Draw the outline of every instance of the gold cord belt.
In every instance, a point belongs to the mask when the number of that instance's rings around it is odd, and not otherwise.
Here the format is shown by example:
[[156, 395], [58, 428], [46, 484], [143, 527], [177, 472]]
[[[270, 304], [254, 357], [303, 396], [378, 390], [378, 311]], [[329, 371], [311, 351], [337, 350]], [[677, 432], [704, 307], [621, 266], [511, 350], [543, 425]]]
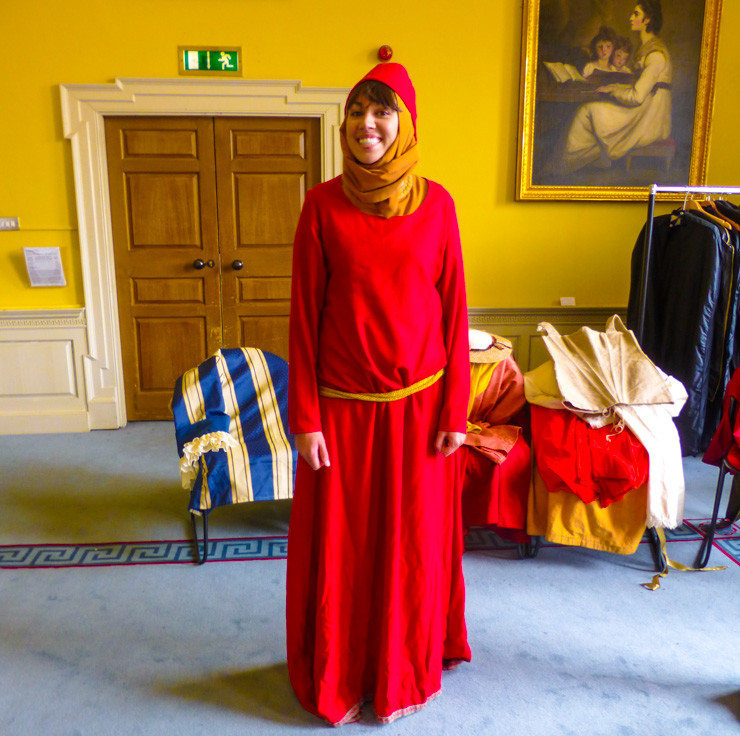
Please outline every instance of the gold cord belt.
[[351, 399], [374, 402], [389, 402], [401, 399], [418, 392], [436, 383], [446, 371], [442, 369], [434, 375], [421, 380], [405, 388], [381, 393], [351, 393], [328, 387], [319, 385], [318, 390], [319, 395], [326, 397], [335, 398]]

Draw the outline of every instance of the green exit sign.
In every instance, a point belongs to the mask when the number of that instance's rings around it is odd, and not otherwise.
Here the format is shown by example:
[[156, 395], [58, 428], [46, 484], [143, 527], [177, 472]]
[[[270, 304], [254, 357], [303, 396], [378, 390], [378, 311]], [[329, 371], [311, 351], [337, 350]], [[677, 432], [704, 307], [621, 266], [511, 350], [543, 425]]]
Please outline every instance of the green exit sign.
[[181, 75], [208, 76], [242, 76], [241, 59], [241, 47], [203, 47], [197, 48], [181, 46], [178, 48], [179, 62], [179, 71]]

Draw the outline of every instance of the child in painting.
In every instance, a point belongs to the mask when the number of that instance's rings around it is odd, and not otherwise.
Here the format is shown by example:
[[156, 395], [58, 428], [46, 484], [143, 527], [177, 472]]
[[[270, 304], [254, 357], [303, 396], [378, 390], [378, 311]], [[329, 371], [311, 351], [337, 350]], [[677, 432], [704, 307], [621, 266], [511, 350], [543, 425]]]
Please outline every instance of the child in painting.
[[616, 40], [610, 61], [612, 71], [632, 74], [631, 70], [627, 65], [632, 53], [632, 42], [627, 38], [618, 35]]
[[613, 29], [607, 26], [601, 26], [598, 32], [593, 38], [590, 44], [591, 61], [586, 64], [582, 72], [582, 77], [587, 78], [597, 71], [614, 71], [611, 62], [612, 55], [617, 41], [617, 34]]

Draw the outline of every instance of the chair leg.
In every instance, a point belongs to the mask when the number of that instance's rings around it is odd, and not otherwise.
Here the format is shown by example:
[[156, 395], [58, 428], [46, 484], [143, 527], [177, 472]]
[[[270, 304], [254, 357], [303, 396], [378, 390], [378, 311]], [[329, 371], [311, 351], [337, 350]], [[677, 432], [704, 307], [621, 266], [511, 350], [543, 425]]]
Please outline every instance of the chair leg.
[[201, 565], [207, 561], [208, 555], [208, 514], [206, 513], [202, 514], [203, 536], [203, 553], [201, 554], [196, 518], [198, 515], [190, 511], [195, 543], [196, 557], [196, 564]]
[[666, 569], [667, 563], [662, 550], [660, 539], [655, 528], [653, 527], [648, 527], [646, 529], [650, 543], [657, 572], [661, 572]]
[[711, 551], [712, 544], [716, 529], [725, 476], [729, 470], [724, 460], [720, 467], [715, 496], [715, 499], [712, 516], [708, 529], [705, 530], [705, 534], [696, 557], [695, 567], [702, 570], [707, 564]]

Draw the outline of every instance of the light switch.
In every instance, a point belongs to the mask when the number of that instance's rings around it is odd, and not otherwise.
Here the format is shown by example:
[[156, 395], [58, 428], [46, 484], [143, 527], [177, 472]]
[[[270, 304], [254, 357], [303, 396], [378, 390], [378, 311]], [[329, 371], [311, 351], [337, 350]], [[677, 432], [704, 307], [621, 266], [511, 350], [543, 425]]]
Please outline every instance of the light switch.
[[0, 217], [0, 230], [4, 230], [8, 231], [13, 230], [19, 230], [19, 219], [16, 217]]

